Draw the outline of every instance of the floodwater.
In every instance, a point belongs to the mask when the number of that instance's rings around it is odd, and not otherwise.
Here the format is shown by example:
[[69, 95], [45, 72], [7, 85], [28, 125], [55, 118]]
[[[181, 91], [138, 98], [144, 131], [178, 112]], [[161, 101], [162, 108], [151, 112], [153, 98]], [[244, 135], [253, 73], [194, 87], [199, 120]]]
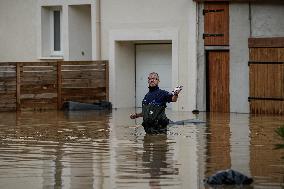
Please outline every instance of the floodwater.
[[[203, 184], [203, 179], [213, 174], [217, 171], [231, 168], [253, 178], [254, 182], [248, 188], [284, 189], [284, 159], [280, 159], [284, 156], [284, 149], [275, 149], [275, 144], [284, 143], [274, 130], [284, 124], [284, 116], [255, 116], [247, 114], [215, 114], [201, 113], [195, 116], [190, 112], [175, 112], [167, 111], [168, 117], [174, 121], [189, 119], [199, 119], [207, 122], [202, 124], [194, 124], [190, 123], [183, 125], [170, 126], [167, 135], [146, 135], [141, 125], [141, 120], [130, 120], [129, 115], [135, 109], [118, 109], [110, 112], [98, 111], [83, 111], [65, 112], [61, 111], [45, 112], [34, 112], [0, 113], [0, 189], [9, 189], [28, 188], [32, 189], [43, 188], [57, 188], [86, 189], [90, 188], [103, 189], [133, 188], [137, 189], [158, 188], [178, 189], [182, 188], [191, 189], [198, 189], [211, 188]], [[243, 188], [238, 186], [220, 186], [219, 188]]]

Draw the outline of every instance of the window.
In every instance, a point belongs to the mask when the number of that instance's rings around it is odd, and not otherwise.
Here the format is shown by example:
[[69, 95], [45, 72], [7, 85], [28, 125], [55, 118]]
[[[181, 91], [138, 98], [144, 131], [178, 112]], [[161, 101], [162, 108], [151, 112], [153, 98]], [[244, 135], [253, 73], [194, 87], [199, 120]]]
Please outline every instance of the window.
[[52, 8], [50, 12], [50, 38], [51, 46], [50, 44], [51, 50], [51, 56], [61, 56], [63, 55], [62, 46], [62, 31], [61, 25], [62, 27], [62, 12], [60, 8]]
[[53, 11], [53, 15], [54, 29], [54, 45], [53, 45], [54, 47], [54, 51], [61, 51], [61, 45], [60, 41], [61, 39], [60, 32], [61, 34], [60, 24], [61, 26], [60, 19], [60, 11]]

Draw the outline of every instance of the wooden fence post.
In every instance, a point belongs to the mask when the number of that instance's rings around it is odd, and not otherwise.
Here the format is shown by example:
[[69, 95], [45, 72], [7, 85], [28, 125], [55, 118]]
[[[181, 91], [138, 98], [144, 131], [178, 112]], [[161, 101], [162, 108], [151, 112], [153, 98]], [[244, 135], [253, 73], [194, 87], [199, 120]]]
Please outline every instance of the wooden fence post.
[[61, 94], [62, 82], [62, 75], [61, 68], [62, 62], [60, 61], [58, 62], [57, 63], [57, 99], [58, 97], [57, 102], [57, 108], [59, 111], [62, 107], [62, 98]]
[[21, 72], [22, 63], [16, 62], [16, 110], [19, 111], [21, 110], [21, 105], [20, 96], [21, 92], [20, 94], [21, 84], [21, 80], [20, 76], [21, 76], [20, 72]]

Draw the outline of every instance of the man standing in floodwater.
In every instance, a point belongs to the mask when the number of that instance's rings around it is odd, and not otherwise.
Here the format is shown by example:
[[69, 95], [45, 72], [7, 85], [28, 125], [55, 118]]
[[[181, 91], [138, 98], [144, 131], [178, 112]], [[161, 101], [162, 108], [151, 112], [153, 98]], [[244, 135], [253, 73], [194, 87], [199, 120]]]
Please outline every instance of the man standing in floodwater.
[[169, 123], [169, 119], [167, 118], [165, 113], [166, 103], [175, 102], [177, 101], [178, 97], [179, 94], [182, 89], [181, 87], [178, 87], [171, 93], [167, 91], [159, 89], [158, 85], [160, 81], [158, 73], [154, 72], [151, 72], [148, 77], [149, 91], [145, 96], [142, 102], [142, 112], [140, 113], [134, 113], [130, 115], [130, 118], [133, 119], [141, 117], [143, 117], [143, 121], [142, 125], [144, 129], [147, 134], [155, 134], [166, 133], [167, 131], [167, 126]]

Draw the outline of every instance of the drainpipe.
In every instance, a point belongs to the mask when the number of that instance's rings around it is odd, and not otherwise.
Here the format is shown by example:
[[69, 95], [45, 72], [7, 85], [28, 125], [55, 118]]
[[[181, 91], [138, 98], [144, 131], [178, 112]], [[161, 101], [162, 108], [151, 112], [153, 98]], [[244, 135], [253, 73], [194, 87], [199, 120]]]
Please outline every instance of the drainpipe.
[[97, 14], [96, 26], [97, 30], [97, 49], [98, 59], [101, 60], [101, 8], [100, 4], [101, 6], [100, 2], [101, 4], [100, 0], [96, 0], [97, 4], [96, 8], [97, 7], [96, 15]]
[[196, 3], [196, 26], [195, 24], [196, 30], [196, 76], [195, 80], [196, 84], [195, 103], [195, 109], [191, 111], [193, 111], [194, 112], [198, 110], [198, 83], [199, 85], [198, 80], [199, 63], [199, 61], [198, 63], [199, 49], [199, 23], [200, 25], [199, 20], [200, 22], [199, 17], [199, 9], [200, 7], [198, 2], [194, 2]]
[[251, 21], [252, 23], [252, 18], [251, 7], [251, 3], [249, 0], [249, 26], [250, 38], [252, 35], [252, 24]]
[[92, 6], [92, 26], [92, 48], [96, 49], [94, 50], [96, 51], [92, 50], [92, 59], [95, 60], [101, 60], [101, 13], [100, 0], [96, 0], [94, 5], [93, 3]]

